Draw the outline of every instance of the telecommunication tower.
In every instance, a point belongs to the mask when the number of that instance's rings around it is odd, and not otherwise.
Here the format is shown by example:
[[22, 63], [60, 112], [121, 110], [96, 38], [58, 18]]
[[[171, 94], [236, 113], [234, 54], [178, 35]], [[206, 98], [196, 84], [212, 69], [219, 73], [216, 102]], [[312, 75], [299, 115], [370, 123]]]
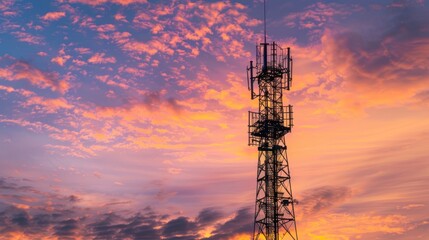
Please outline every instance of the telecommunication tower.
[[283, 90], [290, 90], [292, 81], [292, 60], [290, 48], [283, 49], [274, 42], [266, 43], [266, 29], [265, 0], [264, 3], [264, 42], [256, 47], [256, 63], [250, 60], [250, 65], [247, 69], [248, 81], [248, 87], [251, 93], [251, 99], [258, 99], [259, 105], [259, 112], [249, 112], [248, 125], [248, 146], [258, 146], [257, 185], [253, 236], [253, 240], [298, 240], [294, 208], [295, 202], [292, 193], [291, 180], [288, 159], [286, 149], [285, 135], [291, 132], [293, 125], [293, 113], [291, 105], [283, 106]]

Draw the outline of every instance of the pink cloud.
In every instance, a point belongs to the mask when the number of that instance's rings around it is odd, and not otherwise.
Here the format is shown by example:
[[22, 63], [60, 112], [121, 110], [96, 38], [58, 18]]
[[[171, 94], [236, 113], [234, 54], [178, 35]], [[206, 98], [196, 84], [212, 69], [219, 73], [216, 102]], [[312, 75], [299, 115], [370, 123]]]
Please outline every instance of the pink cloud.
[[87, 64], [86, 62], [78, 59], [73, 59], [72, 62], [79, 66], [83, 66]]
[[28, 97], [33, 96], [36, 94], [33, 92], [28, 90], [22, 89], [16, 89], [12, 87], [0, 85], [0, 90], [2, 90], [8, 92], [8, 93], [15, 92], [25, 97]]
[[8, 93], [16, 91], [15, 90], [15, 89], [11, 87], [0, 85], [0, 90], [2, 90], [8, 92]]
[[45, 52], [39, 52], [36, 54], [43, 57], [48, 55], [47, 54], [46, 52]]
[[10, 11], [10, 8], [14, 5], [15, 1], [16, 0], [4, 0], [0, 2], [0, 11], [5, 12], [6, 12]]
[[128, 22], [125, 16], [119, 13], [114, 15], [115, 20], [124, 22]]
[[97, 26], [97, 29], [95, 29], [99, 32], [110, 32], [116, 30], [116, 29], [115, 25], [111, 24], [105, 24]]
[[100, 76], [96, 76], [96, 80], [97, 79], [100, 81], [109, 85], [116, 86], [120, 87], [124, 89], [128, 89], [130, 87], [127, 84], [119, 82], [119, 83], [114, 81], [107, 75], [104, 75]]
[[119, 70], [119, 72], [123, 72], [131, 74], [135, 76], [142, 77], [145, 75], [145, 70], [131, 67], [120, 67]]
[[64, 49], [61, 49], [58, 56], [51, 59], [51, 62], [57, 63], [58, 65], [63, 66], [64, 66], [64, 65], [71, 57], [70, 55], [66, 55]]
[[8, 16], [15, 16], [19, 14], [15, 11], [5, 11], [1, 13], [4, 14], [2, 15], [7, 17]]
[[169, 46], [162, 42], [157, 40], [153, 40], [149, 42], [148, 43], [136, 41], [132, 41], [128, 42], [123, 45], [123, 49], [130, 52], [144, 53], [149, 55], [150, 56], [157, 54], [158, 52], [163, 53], [170, 55], [174, 55], [174, 50], [169, 47]]
[[[142, 42], [132, 39], [127, 43], [123, 45], [123, 49], [132, 53], [135, 52], [147, 54], [150, 56], [160, 53], [170, 54], [175, 53], [181, 56], [194, 57], [199, 56], [203, 50], [216, 56], [219, 61], [225, 61], [227, 57], [237, 58], [250, 56], [250, 52], [246, 51], [244, 44], [245, 40], [254, 40], [254, 35], [248, 26], [255, 26], [261, 22], [250, 18], [243, 12], [244, 6], [240, 4], [234, 4], [227, 2], [203, 3], [197, 4], [190, 2], [166, 7], [163, 3], [155, 5], [152, 10], [138, 13], [134, 18], [133, 22], [136, 26], [145, 29], [149, 29], [155, 37], [148, 41]], [[164, 19], [169, 18], [174, 18], [174, 22], [168, 22]], [[190, 21], [189, 16], [193, 16], [199, 20]], [[169, 49], [173, 49], [172, 53]]]
[[49, 12], [47, 13], [41, 17], [42, 20], [49, 21], [57, 20], [61, 18], [66, 16], [66, 13], [64, 12]]
[[65, 79], [59, 79], [58, 74], [54, 73], [50, 73], [44, 72], [36, 68], [25, 62], [18, 61], [6, 68], [0, 68], [0, 77], [10, 81], [25, 80], [35, 86], [42, 88], [49, 88], [54, 91], [59, 91], [57, 92], [63, 93], [67, 92], [70, 87], [68, 81]]
[[67, 100], [63, 98], [46, 98], [38, 96], [34, 96], [27, 99], [27, 100], [24, 104], [24, 106], [28, 106], [37, 105], [41, 107], [42, 107], [43, 112], [50, 113], [55, 113], [59, 111], [57, 110], [64, 109], [71, 109], [73, 106], [67, 102]]
[[29, 34], [31, 33], [23, 32], [13, 32], [12, 34], [17, 38], [18, 38], [19, 41], [37, 45], [44, 44], [43, 38], [41, 37], [36, 36]]
[[97, 64], [112, 63], [116, 63], [116, 58], [114, 57], [105, 57], [105, 53], [95, 53], [93, 56], [88, 59], [89, 64], [90, 63]]
[[99, 38], [106, 40], [111, 40], [116, 43], [122, 45], [130, 41], [130, 36], [131, 38], [132, 34], [128, 32], [119, 32], [115, 31], [117, 32], [109, 33], [99, 32]]
[[79, 47], [81, 48], [75, 48], [76, 51], [81, 54], [87, 54], [91, 53], [91, 50], [89, 48], [85, 48]]
[[285, 24], [292, 27], [298, 26], [302, 28], [311, 29], [320, 28], [325, 26], [329, 22], [333, 21], [334, 17], [339, 16], [343, 16], [351, 14], [352, 12], [362, 10], [355, 6], [351, 7], [347, 5], [335, 3], [323, 3], [319, 2], [309, 6], [303, 11], [299, 12], [292, 13], [287, 15], [284, 19]]
[[[428, 66], [429, 62], [428, 58], [429, 50], [426, 46], [429, 40], [408, 34], [408, 39], [398, 40], [403, 36], [395, 36], [396, 32], [377, 41], [366, 41], [362, 35], [352, 32], [346, 32], [326, 31], [322, 38], [322, 44], [324, 48], [324, 64], [330, 69], [335, 69], [335, 74], [344, 78], [344, 90], [334, 95], [341, 99], [342, 108], [351, 109], [355, 108], [362, 109], [373, 106], [386, 106], [394, 104], [407, 104], [414, 100], [414, 96], [426, 88], [428, 81], [425, 77], [429, 72]], [[396, 50], [398, 49], [407, 49], [406, 53]], [[357, 96], [356, 92], [362, 93]]]
[[127, 5], [135, 3], [147, 3], [147, 0], [69, 0], [70, 3], [81, 3], [95, 6], [98, 5], [111, 2], [112, 3], [114, 3], [122, 5]]
[[47, 124], [40, 122], [32, 122], [22, 119], [14, 119], [0, 118], [0, 122], [3, 123], [10, 123], [15, 124], [20, 126], [25, 127], [30, 130], [35, 132], [39, 132], [45, 130], [49, 131], [50, 132], [60, 132], [60, 130], [59, 129]]

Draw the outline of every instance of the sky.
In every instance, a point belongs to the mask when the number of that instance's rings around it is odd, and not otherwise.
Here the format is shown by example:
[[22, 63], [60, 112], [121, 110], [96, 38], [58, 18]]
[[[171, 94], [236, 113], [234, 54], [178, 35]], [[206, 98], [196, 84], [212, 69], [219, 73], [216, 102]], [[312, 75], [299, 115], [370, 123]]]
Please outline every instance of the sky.
[[[43, 239], [169, 239], [240, 240], [249, 239], [252, 233], [256, 184], [257, 148], [247, 146], [247, 111], [257, 109], [257, 102], [250, 100], [245, 69], [255, 57], [255, 47], [263, 38], [263, 0], [180, 0], [166, 1], [144, 0], [55, 0], [49, 1], [1, 0], [0, 9], [0, 239]], [[428, 4], [425, 0], [377, 1], [297, 1], [267, 0], [267, 39], [291, 49], [294, 62], [292, 90], [285, 93], [284, 103], [294, 105], [294, 129], [286, 136], [294, 196], [298, 203], [295, 208], [299, 240], [356, 240], [360, 239], [389, 240], [425, 240], [429, 234], [429, 31]]]

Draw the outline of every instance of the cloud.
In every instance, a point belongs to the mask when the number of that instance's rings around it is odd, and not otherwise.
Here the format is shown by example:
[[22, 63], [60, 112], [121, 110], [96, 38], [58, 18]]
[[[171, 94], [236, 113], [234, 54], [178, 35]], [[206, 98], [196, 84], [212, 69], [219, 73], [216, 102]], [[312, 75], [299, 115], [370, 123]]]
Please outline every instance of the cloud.
[[[321, 16], [315, 15], [314, 18], [325, 21], [318, 27], [310, 28], [318, 31], [309, 35], [318, 37], [311, 39], [309, 44], [293, 40], [292, 48], [294, 59], [294, 78], [300, 81], [294, 81], [293, 90], [290, 95], [292, 100], [305, 107], [309, 114], [316, 114], [322, 118], [346, 118], [363, 116], [373, 109], [380, 108], [384, 109], [412, 104], [426, 104], [424, 94], [427, 83], [429, 72], [426, 55], [429, 54], [425, 46], [429, 38], [429, 30], [424, 23], [424, 11], [416, 3], [408, 2], [401, 9], [393, 9], [380, 6], [363, 10], [362, 6], [344, 5], [332, 11], [343, 11], [345, 7], [351, 7], [343, 14], [326, 11], [333, 16]], [[370, 15], [376, 17], [379, 24], [362, 24], [362, 21], [373, 21], [364, 17], [371, 11]], [[322, 7], [317, 4], [307, 11], [313, 12]], [[303, 13], [302, 17], [311, 17], [307, 13]], [[348, 19], [348, 23], [343, 23], [341, 19]], [[345, 25], [360, 26], [350, 28]], [[318, 23], [314, 19], [310, 23]], [[366, 34], [372, 32], [378, 34]]]
[[216, 100], [218, 104], [222, 105], [228, 109], [239, 110], [247, 107], [248, 109], [250, 104], [248, 100], [249, 96], [249, 92], [247, 88], [243, 84], [243, 79], [239, 78], [242, 77], [230, 72], [227, 76], [226, 84], [219, 86], [219, 90], [216, 90], [212, 84], [205, 91], [203, 98], [207, 100]]
[[[78, 201], [68, 201], [72, 196], [65, 196], [52, 192], [41, 191], [33, 187], [14, 183], [20, 179], [8, 178], [0, 178], [0, 190], [4, 193], [14, 192], [14, 196], [5, 201], [4, 194], [0, 195], [0, 231], [3, 236], [10, 236], [18, 234], [24, 238], [39, 238], [48, 234], [54, 237], [61, 238], [110, 239], [145, 239], [150, 240], [163, 239], [228, 239], [238, 234], [250, 234], [252, 214], [248, 208], [239, 210], [231, 217], [226, 216], [216, 209], [203, 209], [196, 218], [181, 216], [173, 216], [160, 214], [149, 206], [133, 214], [115, 209], [115, 205], [106, 205], [101, 208], [99, 206], [81, 207], [78, 202], [84, 200], [85, 196], [80, 196]], [[14, 206], [10, 202], [18, 201], [18, 197], [24, 195], [30, 195], [37, 201], [27, 203], [31, 207], [22, 209]], [[213, 237], [205, 238], [200, 234], [209, 234]], [[49, 202], [45, 201], [48, 197]]]
[[112, 80], [109, 75], [103, 75], [99, 76], [96, 76], [95, 78], [104, 83], [109, 84], [107, 85], [117, 86], [124, 89], [128, 89], [130, 87], [125, 83], [117, 82]]
[[58, 65], [63, 66], [64, 66], [64, 65], [71, 57], [70, 55], [66, 55], [64, 49], [62, 49], [59, 51], [59, 55], [51, 59], [51, 62], [57, 63]]
[[43, 130], [53, 132], [61, 132], [60, 130], [50, 125], [39, 122], [32, 122], [21, 119], [12, 119], [2, 118], [1, 117], [0, 122], [5, 123], [12, 123], [20, 126], [25, 127], [31, 131], [38, 132], [42, 131]]
[[313, 216], [321, 212], [327, 211], [329, 209], [351, 197], [351, 189], [344, 187], [325, 186], [314, 189], [308, 190], [303, 193], [302, 199], [299, 200], [298, 205], [300, 210], [300, 214], [304, 214], [303, 219], [307, 216]]
[[213, 240], [230, 239], [236, 235], [244, 234], [250, 236], [253, 231], [253, 222], [254, 216], [252, 211], [248, 208], [243, 208], [238, 210], [234, 217], [222, 224], [217, 225], [215, 230], [213, 232], [212, 236], [208, 237], [203, 239], [207, 240]]
[[45, 52], [39, 52], [36, 54], [42, 57], [48, 56], [47, 55], [47, 53]]
[[[64, 114], [61, 118], [56, 120], [56, 126], [61, 126], [62, 130], [54, 128], [37, 127], [55, 141], [55, 144], [49, 143], [45, 145], [49, 152], [57, 152], [63, 155], [68, 154], [79, 157], [95, 156], [106, 149], [128, 149], [169, 148], [174, 149], [185, 148], [190, 144], [185, 142], [192, 135], [198, 137], [203, 129], [195, 126], [197, 122], [205, 121], [214, 123], [221, 115], [203, 110], [190, 110], [184, 107], [174, 99], [166, 97], [160, 92], [148, 92], [138, 98], [128, 99], [126, 103], [118, 106], [107, 107], [91, 105], [87, 106], [70, 102], [65, 98], [50, 98], [34, 95], [28, 95], [21, 105], [26, 108], [30, 108], [33, 113], [59, 113]], [[123, 83], [112, 79], [107, 75], [95, 76], [101, 81], [109, 85], [114, 85], [126, 90], [130, 88]], [[14, 123], [29, 129], [33, 129], [41, 124], [36, 121], [26, 121], [19, 119], [10, 119], [6, 122]], [[180, 168], [170, 168], [169, 171], [174, 174], [180, 173]], [[183, 129], [190, 129], [196, 132], [183, 134]], [[5, 87], [4, 90], [8, 92], [16, 92], [15, 89]], [[75, 117], [79, 115], [80, 123], [76, 123]], [[6, 76], [12, 74], [5, 71]]]
[[56, 113], [61, 109], [71, 109], [73, 106], [67, 102], [67, 100], [63, 98], [46, 98], [38, 96], [33, 96], [35, 97], [30, 97], [23, 105], [29, 107], [27, 106], [37, 105], [41, 107], [42, 108], [42, 112], [51, 113]]
[[87, 54], [91, 53], [91, 50], [89, 48], [85, 48], [79, 47], [81, 48], [77, 48], [73, 49], [75, 50], [80, 54]]
[[66, 16], [66, 13], [64, 12], [49, 12], [47, 13], [40, 18], [43, 20], [48, 21], [52, 21], [57, 20], [61, 18]]
[[77, 59], [73, 59], [72, 62], [76, 64], [78, 66], [83, 66], [88, 64], [84, 61]]
[[0, 4], [0, 10], [2, 11], [11, 9], [9, 8], [14, 5], [15, 1], [16, 0], [4, 0], [6, 1], [2, 1]]
[[99, 64], [112, 63], [116, 63], [116, 58], [114, 57], [105, 57], [105, 53], [96, 53], [88, 59], [88, 62], [94, 64]]
[[14, 3], [15, 5], [15, 0], [5, 0], [1, 2], [0, 3], [0, 11], [2, 15], [6, 17], [9, 16], [15, 16], [17, 15], [17, 11], [14, 11], [13, 8]]
[[305, 10], [299, 12], [295, 12], [291, 13], [284, 17], [283, 22], [290, 27], [296, 27], [308, 29], [321, 29], [325, 28], [327, 24], [332, 25], [332, 23], [337, 21], [337, 18], [349, 15], [353, 12], [362, 10], [360, 6], [355, 5], [335, 3], [326, 3], [320, 2], [305, 7]]
[[159, 230], [157, 228], [158, 224], [160, 224], [159, 220], [160, 216], [155, 213], [149, 208], [140, 213], [138, 213], [132, 216], [128, 217], [121, 216], [116, 213], [109, 213], [101, 214], [98, 219], [89, 225], [90, 234], [88, 235], [95, 237], [95, 239], [104, 239], [109, 238], [116, 239], [114, 238], [123, 239], [129, 238], [142, 239], [155, 239], [161, 239], [161, 235]]
[[207, 208], [200, 211], [200, 212], [196, 219], [196, 223], [197, 221], [201, 226], [205, 226], [213, 223], [217, 221], [223, 217], [225, 215], [218, 210], [213, 208]]
[[136, 3], [137, 4], [147, 3], [147, 0], [69, 0], [70, 3], [79, 3], [91, 5], [95, 6], [107, 3], [113, 3], [123, 5], [127, 5]]
[[196, 237], [195, 232], [196, 228], [196, 224], [185, 217], [178, 217], [178, 218], [171, 220], [164, 225], [163, 231], [163, 235], [168, 237], [171, 238], [177, 235], [178, 235], [187, 239], [195, 239]]
[[81, 219], [68, 219], [60, 221], [54, 226], [54, 229], [55, 235], [61, 238], [68, 237], [72, 237], [76, 235], [78, 235], [78, 230], [80, 229], [79, 224], [80, 221], [81, 223]]
[[125, 16], [119, 13], [118, 13], [114, 15], [115, 20], [124, 22], [128, 22], [128, 21]]
[[108, 32], [115, 31], [116, 29], [115, 25], [111, 24], [105, 24], [97, 26], [97, 29], [95, 29], [99, 32]]
[[298, 225], [298, 231], [301, 238], [313, 240], [322, 239], [358, 239], [362, 236], [370, 236], [375, 239], [392, 239], [387, 236], [405, 236], [409, 226], [409, 220], [401, 216], [397, 215], [378, 216], [374, 215], [360, 214], [355, 215], [331, 213], [329, 214], [325, 214], [322, 219], [314, 219], [305, 222], [301, 220], [301, 225]]
[[19, 41], [28, 43], [36, 45], [40, 45], [44, 44], [44, 38], [39, 36], [35, 36], [29, 33], [25, 32], [15, 31], [17, 32], [12, 32], [12, 36], [13, 34]]
[[[249, 57], [250, 53], [244, 49], [244, 40], [250, 40], [253, 36], [253, 32], [248, 28], [255, 25], [255, 20], [249, 18], [245, 12], [245, 7], [240, 4], [233, 4], [228, 2], [202, 3], [185, 2], [187, 3], [173, 3], [174, 6], [167, 6], [164, 4], [154, 4], [149, 11], [141, 11], [134, 18], [132, 22], [136, 27], [145, 29], [151, 32], [153, 37], [147, 41], [142, 41], [131, 38], [120, 46], [124, 50], [136, 58], [136, 53], [148, 55], [150, 57], [159, 54], [176, 55], [188, 57], [198, 57], [202, 51], [204, 51], [225, 61], [225, 57], [231, 57], [235, 58], [244, 57]], [[199, 20], [190, 21], [188, 16], [193, 16]], [[176, 21], [167, 21], [168, 18], [172, 18]]]
[[[392, 20], [384, 23], [376, 35], [367, 35], [360, 31], [340, 30], [327, 30], [322, 38], [325, 54], [325, 63], [330, 69], [334, 69], [344, 80], [344, 86], [350, 91], [362, 93], [359, 97], [352, 99], [344, 97], [346, 106], [359, 105], [365, 107], [409, 103], [414, 101], [413, 97], [424, 89], [428, 82], [429, 68], [429, 61], [426, 57], [429, 53], [429, 48], [425, 47], [429, 41], [429, 29], [426, 23], [424, 11], [414, 6], [409, 6], [397, 13], [390, 13]], [[394, 98], [388, 97], [395, 94]]]
[[130, 52], [142, 53], [147, 54], [151, 56], [156, 54], [159, 52], [164, 53], [169, 55], [173, 55], [174, 51], [174, 50], [170, 48], [164, 43], [158, 40], [153, 40], [147, 43], [145, 42], [132, 41], [124, 43], [123, 49]]
[[35, 95], [35, 93], [31, 91], [23, 89], [16, 89], [12, 87], [0, 85], [0, 90], [1, 90], [5, 91], [9, 93], [14, 92], [18, 93], [23, 96], [26, 97], [30, 97]]
[[8, 67], [4, 68], [0, 68], [0, 77], [10, 81], [26, 80], [31, 84], [40, 88], [50, 88], [51, 90], [59, 92], [63, 94], [69, 90], [70, 86], [67, 78], [60, 79], [59, 73], [52, 73], [44, 72], [26, 62], [22, 61], [16, 61]]

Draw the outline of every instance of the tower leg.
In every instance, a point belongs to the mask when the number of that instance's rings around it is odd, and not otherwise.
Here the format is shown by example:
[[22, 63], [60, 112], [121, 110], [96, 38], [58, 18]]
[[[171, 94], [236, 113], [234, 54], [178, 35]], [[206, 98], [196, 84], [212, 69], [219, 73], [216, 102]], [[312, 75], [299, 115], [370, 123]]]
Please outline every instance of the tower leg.
[[276, 141], [275, 145], [271, 147], [265, 142], [259, 148], [258, 155], [257, 180], [257, 186], [255, 212], [254, 230], [253, 237], [254, 240], [298, 240], [296, 229], [294, 207], [288, 162], [284, 137]]

